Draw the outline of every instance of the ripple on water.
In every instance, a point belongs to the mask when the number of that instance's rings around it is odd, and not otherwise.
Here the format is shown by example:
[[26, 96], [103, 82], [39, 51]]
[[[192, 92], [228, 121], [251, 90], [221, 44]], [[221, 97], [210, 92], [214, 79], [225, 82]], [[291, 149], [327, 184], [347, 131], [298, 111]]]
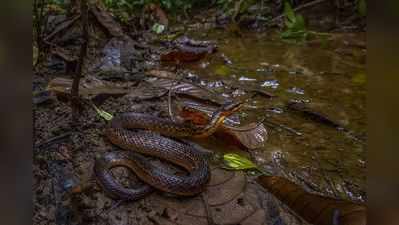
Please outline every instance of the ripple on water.
[[269, 87], [274, 89], [278, 88], [279, 84], [280, 85], [278, 80], [267, 80], [263, 82], [261, 86], [264, 87]]
[[293, 87], [287, 90], [289, 93], [299, 94], [300, 95], [304, 95], [304, 90], [300, 88], [296, 87]]
[[239, 81], [256, 81], [256, 79], [255, 78], [251, 78], [243, 76], [242, 75], [239, 79]]

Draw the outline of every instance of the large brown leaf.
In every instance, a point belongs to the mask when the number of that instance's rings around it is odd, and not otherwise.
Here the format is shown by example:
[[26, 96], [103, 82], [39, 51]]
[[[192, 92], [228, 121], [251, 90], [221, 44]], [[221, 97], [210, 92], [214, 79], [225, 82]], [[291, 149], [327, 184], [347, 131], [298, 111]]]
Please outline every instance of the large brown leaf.
[[367, 209], [365, 205], [344, 200], [341, 200], [314, 194], [306, 192], [305, 190], [298, 185], [282, 177], [264, 175], [257, 178], [257, 182], [308, 222], [313, 224], [322, 225], [331, 225], [335, 224], [344, 225], [366, 225], [366, 213]]
[[[91, 99], [101, 94], [116, 95], [120, 95], [125, 94], [129, 92], [129, 87], [133, 84], [130, 82], [126, 82], [123, 84], [118, 84], [111, 82], [101, 80], [91, 76], [86, 76], [80, 81], [79, 92], [80, 96], [87, 99]], [[66, 95], [66, 96], [70, 95], [72, 84], [72, 79], [62, 78], [55, 78], [49, 82], [47, 89], [59, 95]]]

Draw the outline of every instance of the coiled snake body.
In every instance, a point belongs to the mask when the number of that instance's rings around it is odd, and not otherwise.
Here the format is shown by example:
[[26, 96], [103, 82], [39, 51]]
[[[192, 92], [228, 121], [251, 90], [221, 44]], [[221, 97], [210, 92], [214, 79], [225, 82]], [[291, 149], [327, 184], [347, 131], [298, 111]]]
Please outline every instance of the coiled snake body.
[[[190, 124], [174, 122], [172, 120], [139, 113], [126, 113], [113, 118], [110, 124], [106, 129], [105, 134], [112, 143], [124, 149], [131, 150], [126, 153], [109, 153], [96, 160], [94, 170], [97, 180], [103, 188], [111, 197], [120, 199], [135, 200], [143, 197], [156, 189], [166, 192], [184, 196], [188, 196], [195, 195], [203, 191], [207, 182], [209, 181], [210, 175], [208, 163], [203, 154], [191, 145], [166, 137], [205, 137], [213, 134], [225, 118], [240, 108], [241, 103], [232, 103], [222, 107], [214, 113], [208, 125], [201, 127]], [[127, 188], [115, 181], [109, 170], [115, 167], [125, 167], [133, 171], [145, 184], [136, 189], [131, 188]], [[155, 157], [162, 159], [179, 166], [187, 170], [188, 175], [178, 175], [167, 173], [164, 169], [153, 166], [142, 154]], [[136, 129], [135, 131], [128, 129]]]

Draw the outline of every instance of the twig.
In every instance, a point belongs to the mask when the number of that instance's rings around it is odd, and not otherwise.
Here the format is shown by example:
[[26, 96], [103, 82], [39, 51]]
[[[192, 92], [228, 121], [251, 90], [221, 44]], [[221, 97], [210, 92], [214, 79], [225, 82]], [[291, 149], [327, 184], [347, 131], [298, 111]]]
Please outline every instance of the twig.
[[206, 213], [206, 217], [207, 219], [208, 225], [216, 225], [216, 224], [213, 219], [211, 210], [210, 209], [208, 202], [206, 199], [206, 197], [204, 193], [201, 193], [201, 198], [204, 204], [205, 209]]
[[277, 124], [277, 123], [270, 121], [266, 121], [266, 120], [263, 122], [267, 123], [265, 124], [275, 128], [276, 127], [278, 127], [285, 130], [295, 134], [299, 136], [300, 136], [304, 135], [302, 133], [297, 131], [294, 129], [281, 124]]
[[[309, 2], [305, 4], [299, 6], [293, 9], [294, 12], [296, 12], [308, 7], [321, 3], [327, 0], [314, 0], [316, 1]], [[285, 17], [285, 14], [282, 14], [276, 17], [271, 20], [270, 25], [274, 25], [278, 21], [284, 17]]]
[[104, 210], [106, 209], [102, 210], [98, 215], [97, 213], [97, 217], [98, 217], [105, 213], [107, 214], [118, 207], [123, 203], [127, 201], [125, 200], [117, 200], [108, 210]]
[[51, 138], [39, 144], [34, 148], [39, 149], [43, 147], [47, 147], [56, 143], [58, 143], [64, 139], [68, 138], [72, 134], [71, 132], [67, 132], [67, 133], [62, 134], [58, 136]]
[[79, 88], [80, 78], [83, 77], [83, 70], [85, 59], [87, 54], [87, 50], [89, 38], [88, 31], [88, 5], [87, 0], [82, 0], [81, 3], [81, 11], [82, 31], [83, 37], [84, 39], [80, 49], [80, 57], [77, 70], [76, 71], [72, 86], [71, 95], [72, 120], [72, 124], [77, 124], [79, 117], [78, 119], [79, 113], [78, 115], [79, 105]]
[[173, 81], [169, 89], [168, 94], [168, 110], [170, 118], [173, 122], [176, 122], [174, 118], [172, 106], [172, 97], [173, 89], [175, 85], [175, 81], [174, 83]]

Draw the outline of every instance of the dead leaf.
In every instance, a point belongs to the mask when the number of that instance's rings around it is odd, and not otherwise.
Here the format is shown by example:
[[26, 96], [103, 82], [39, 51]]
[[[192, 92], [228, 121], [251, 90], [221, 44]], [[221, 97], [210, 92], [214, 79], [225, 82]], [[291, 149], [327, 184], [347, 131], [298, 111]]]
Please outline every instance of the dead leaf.
[[197, 61], [203, 58], [208, 54], [210, 54], [216, 51], [216, 46], [210, 42], [193, 40], [186, 37], [182, 37], [175, 41], [174, 46], [175, 44], [175, 49], [161, 55], [161, 61], [185, 62], [192, 62]]
[[[124, 84], [119, 84], [112, 82], [104, 81], [96, 78], [92, 76], [87, 76], [80, 80], [79, 94], [82, 98], [91, 99], [101, 94], [116, 95], [121, 95], [125, 94], [129, 92], [129, 87], [133, 84], [129, 82], [124, 82]], [[48, 85], [47, 90], [54, 92], [56, 94], [69, 96], [71, 91], [72, 83], [72, 79], [60, 78], [56, 78], [51, 80]]]
[[173, 50], [164, 54], [162, 54], [160, 58], [162, 62], [163, 61], [182, 62], [194, 62], [204, 58], [207, 53], [206, 51], [192, 51], [185, 49], [180, 49], [176, 50]]
[[212, 41], [204, 41], [196, 40], [189, 38], [186, 36], [182, 36], [180, 37], [173, 42], [176, 44], [185, 45], [195, 47], [209, 47], [210, 51], [207, 53], [212, 53], [217, 49], [216, 44], [216, 42]]
[[168, 90], [157, 87], [148, 82], [140, 82], [140, 84], [135, 88], [130, 91], [129, 92], [126, 96], [127, 98], [131, 98], [135, 100], [147, 100], [155, 98], [159, 98], [167, 94]]
[[147, 75], [154, 76], [160, 78], [173, 79], [178, 80], [178, 77], [176, 73], [168, 72], [170, 71], [156, 70], [151, 70], [146, 72]]
[[76, 62], [78, 58], [73, 52], [64, 48], [59, 47], [55, 46], [52, 46], [50, 50], [50, 52], [63, 60], [67, 62]]
[[124, 35], [123, 31], [119, 23], [115, 22], [115, 21], [111, 15], [106, 10], [101, 8], [96, 4], [90, 6], [90, 11], [101, 25], [106, 29], [111, 36], [116, 37], [120, 37]]
[[70, 19], [66, 20], [62, 22], [58, 25], [55, 28], [49, 35], [44, 38], [44, 41], [48, 42], [52, 40], [52, 38], [56, 36], [57, 34], [62, 32], [66, 32], [66, 30], [70, 28], [80, 17], [80, 15], [78, 15]]

